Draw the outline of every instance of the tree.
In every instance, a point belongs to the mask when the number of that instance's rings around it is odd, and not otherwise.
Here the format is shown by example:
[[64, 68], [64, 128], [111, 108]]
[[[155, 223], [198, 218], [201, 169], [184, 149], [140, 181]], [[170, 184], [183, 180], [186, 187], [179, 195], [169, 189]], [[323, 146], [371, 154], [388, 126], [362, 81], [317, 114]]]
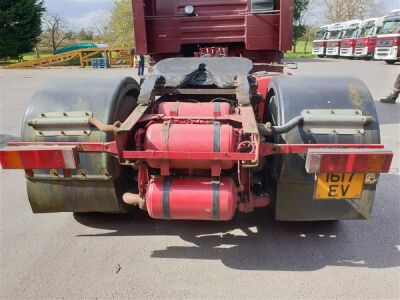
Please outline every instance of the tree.
[[110, 30], [110, 17], [107, 15], [102, 14], [104, 13], [98, 13], [93, 16], [92, 17], [90, 21], [91, 23], [90, 30], [93, 31], [94, 39], [99, 42], [112, 42], [113, 38], [113, 37]]
[[308, 44], [315, 36], [317, 32], [317, 28], [310, 26], [306, 26], [306, 29], [304, 35], [303, 33], [303, 37], [305, 44], [304, 42], [304, 47], [303, 52], [304, 54], [308, 52], [307, 51]]
[[293, 19], [294, 22], [293, 27], [293, 51], [296, 52], [296, 45], [299, 40], [303, 37], [307, 30], [307, 28], [305, 24], [305, 17], [307, 13], [310, 4], [310, 0], [295, 0], [294, 4]]
[[51, 47], [54, 52], [61, 46], [62, 46], [65, 41], [69, 39], [72, 39], [74, 34], [72, 30], [68, 26], [63, 18], [56, 14], [49, 14], [44, 17], [44, 29], [42, 34], [41, 39], [46, 45]]
[[381, 5], [381, 0], [321, 0], [324, 7], [324, 14], [325, 18], [328, 23], [333, 23], [346, 21], [365, 17], [367, 15], [373, 15], [378, 13], [380, 9]]
[[21, 59], [23, 53], [32, 51], [33, 48], [37, 42], [37, 38], [41, 32], [41, 20], [44, 9], [42, 1], [34, 0], [0, 0], [0, 59]]
[[94, 33], [92, 29], [86, 29], [82, 28], [77, 34], [77, 36], [76, 36], [79, 41], [93, 41], [94, 39]]
[[132, 4], [131, 0], [114, 0], [113, 7], [110, 20], [110, 30], [112, 34], [113, 40], [113, 44], [126, 47], [133, 46], [134, 42], [133, 25], [133, 21]]

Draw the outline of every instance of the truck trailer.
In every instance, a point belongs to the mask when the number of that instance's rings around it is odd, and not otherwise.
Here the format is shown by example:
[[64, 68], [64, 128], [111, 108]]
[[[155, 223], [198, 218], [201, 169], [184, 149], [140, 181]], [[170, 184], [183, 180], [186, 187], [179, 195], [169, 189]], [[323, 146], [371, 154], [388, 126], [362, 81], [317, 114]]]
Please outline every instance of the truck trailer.
[[[56, 78], [35, 94], [27, 110], [22, 126], [22, 141], [9, 143], [7, 147], [0, 150], [0, 161], [3, 169], [24, 169], [29, 201], [34, 213], [65, 212], [93, 212], [126, 213], [140, 208], [156, 219], [172, 219], [230, 221], [237, 212], [250, 213], [256, 208], [270, 206], [277, 220], [298, 221], [365, 219], [370, 218], [380, 173], [389, 172], [393, 154], [380, 143], [379, 124], [373, 100], [366, 86], [358, 79], [346, 77], [295, 76], [282, 72], [272, 72], [267, 69], [280, 63], [284, 51], [291, 47], [293, 1], [233, 1], [133, 0], [137, 53], [151, 56], [157, 62], [152, 73], [140, 84], [132, 78]], [[225, 54], [204, 57], [199, 54], [204, 47]], [[254, 72], [255, 67], [263, 67], [261, 71]]]

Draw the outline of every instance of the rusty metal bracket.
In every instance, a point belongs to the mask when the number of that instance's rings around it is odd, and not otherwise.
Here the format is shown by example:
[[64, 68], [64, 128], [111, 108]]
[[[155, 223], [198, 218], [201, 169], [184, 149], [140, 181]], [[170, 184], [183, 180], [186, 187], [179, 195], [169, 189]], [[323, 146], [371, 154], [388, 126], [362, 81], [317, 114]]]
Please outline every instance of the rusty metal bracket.
[[162, 85], [165, 83], [165, 79], [163, 76], [159, 75], [149, 75], [145, 80], [141, 86], [140, 94], [139, 95], [138, 100], [138, 104], [147, 105], [152, 101], [155, 99], [156, 86], [158, 85]]

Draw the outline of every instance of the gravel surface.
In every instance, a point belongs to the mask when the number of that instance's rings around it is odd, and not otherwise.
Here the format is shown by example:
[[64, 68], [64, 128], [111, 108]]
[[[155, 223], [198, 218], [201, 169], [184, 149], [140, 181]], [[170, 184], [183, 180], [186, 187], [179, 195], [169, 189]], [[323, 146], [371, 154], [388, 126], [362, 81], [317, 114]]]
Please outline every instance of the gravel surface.
[[[372, 220], [366, 221], [354, 221], [299, 223], [276, 222], [265, 209], [249, 215], [238, 215], [233, 221], [226, 223], [155, 221], [140, 212], [133, 215], [110, 215], [92, 214], [85, 216], [68, 213], [33, 215], [27, 199], [23, 171], [0, 171], [0, 199], [1, 299], [66, 298], [137, 298], [178, 298], [243, 298], [254, 299], [277, 298], [319, 298], [400, 299], [400, 251], [399, 232], [400, 224], [399, 189], [399, 140], [400, 104], [386, 105], [376, 102], [381, 124], [382, 142], [397, 153], [391, 173], [381, 176]], [[0, 144], [18, 138], [22, 119], [28, 102], [37, 88], [53, 76], [100, 76], [111, 73], [133, 75], [132, 69], [99, 70], [67, 68], [36, 70], [0, 70]], [[298, 70], [290, 70], [294, 74], [353, 75], [365, 81], [376, 100], [390, 92], [400, 67], [377, 62], [324, 59], [310, 60], [300, 61]]]

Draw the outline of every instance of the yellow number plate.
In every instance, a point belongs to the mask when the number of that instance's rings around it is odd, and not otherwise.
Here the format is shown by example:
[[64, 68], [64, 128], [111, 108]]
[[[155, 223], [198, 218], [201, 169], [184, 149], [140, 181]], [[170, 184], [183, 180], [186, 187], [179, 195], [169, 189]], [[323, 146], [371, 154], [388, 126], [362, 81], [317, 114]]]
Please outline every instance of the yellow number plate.
[[322, 174], [317, 174], [314, 197], [316, 199], [357, 199], [361, 198], [365, 176], [365, 174], [361, 173], [320, 173]]

